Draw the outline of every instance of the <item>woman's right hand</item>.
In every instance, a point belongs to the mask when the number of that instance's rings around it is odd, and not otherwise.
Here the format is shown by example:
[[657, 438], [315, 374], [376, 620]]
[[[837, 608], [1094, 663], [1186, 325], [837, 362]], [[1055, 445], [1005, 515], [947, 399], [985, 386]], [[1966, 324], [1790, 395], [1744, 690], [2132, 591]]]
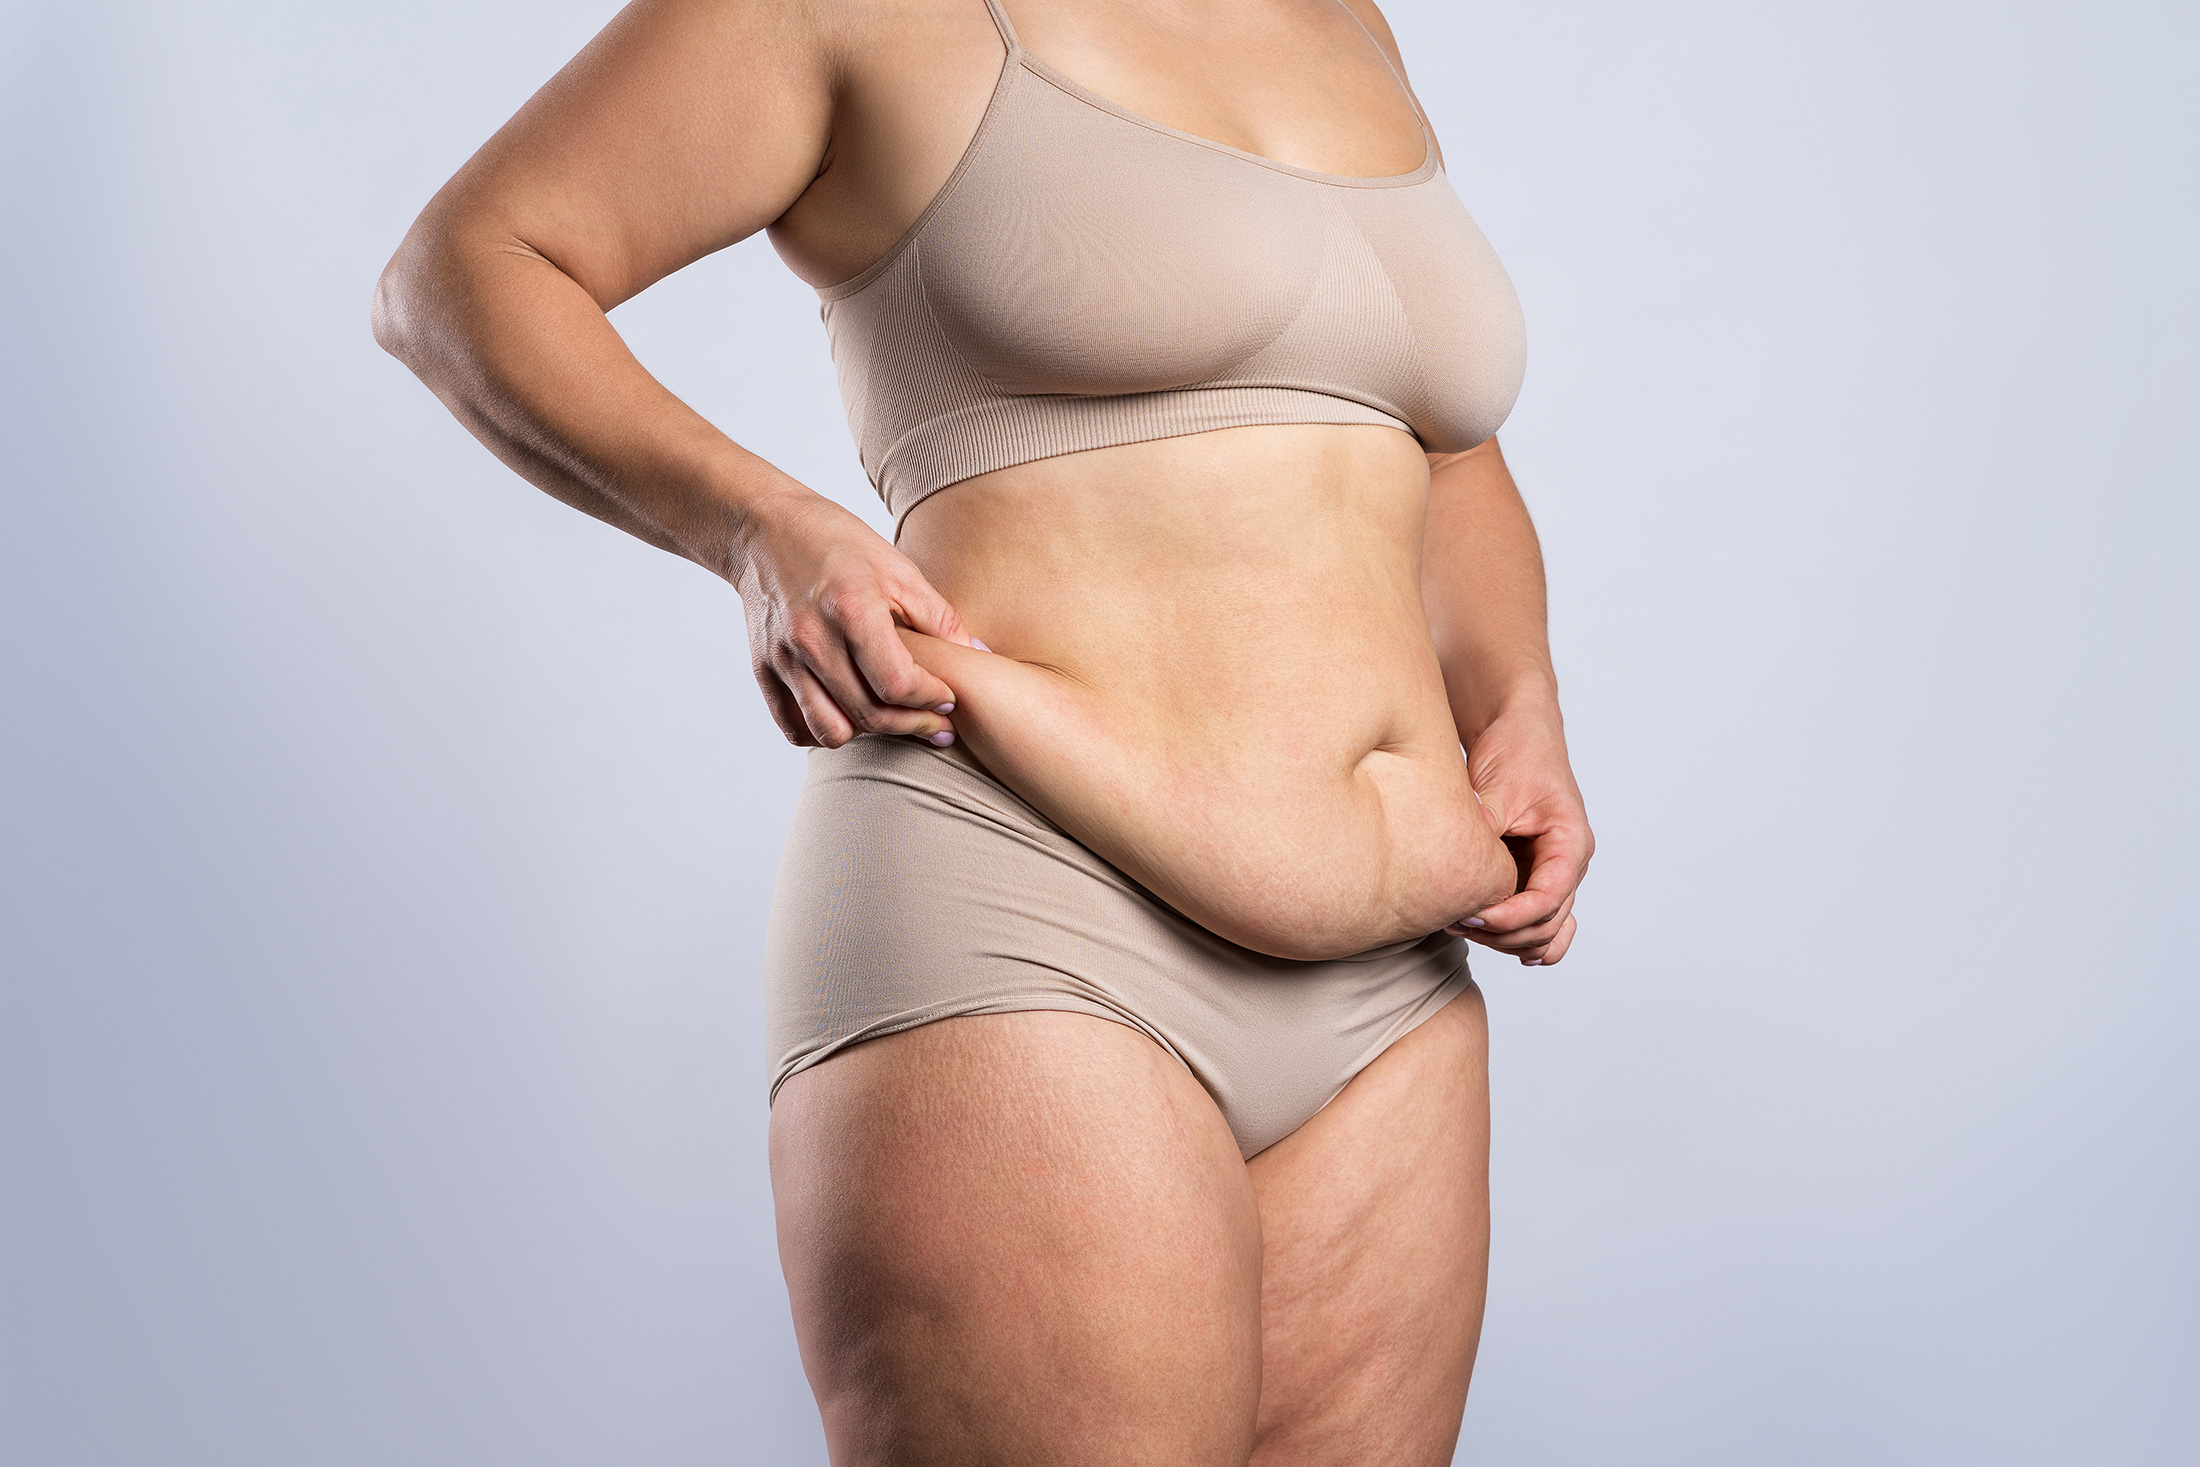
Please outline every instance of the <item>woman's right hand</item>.
[[911, 560], [846, 509], [807, 489], [791, 488], [751, 507], [744, 530], [742, 562], [735, 582], [744, 606], [754, 673], [776, 722], [792, 744], [838, 748], [860, 734], [914, 735], [942, 745], [953, 742], [954, 690], [916, 664], [896, 629], [900, 625], [963, 646], [973, 643], [956, 613]]

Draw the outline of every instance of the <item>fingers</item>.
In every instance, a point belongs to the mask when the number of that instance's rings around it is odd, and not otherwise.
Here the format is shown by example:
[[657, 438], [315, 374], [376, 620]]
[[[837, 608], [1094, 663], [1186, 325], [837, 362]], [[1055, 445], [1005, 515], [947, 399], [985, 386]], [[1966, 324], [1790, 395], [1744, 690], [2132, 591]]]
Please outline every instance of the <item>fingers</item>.
[[[948, 716], [956, 698], [951, 686], [917, 663], [899, 635], [893, 608], [901, 601], [873, 586], [820, 597], [811, 616], [798, 622], [789, 640], [804, 672], [818, 684], [836, 709], [831, 737], [813, 717], [808, 723], [822, 745], [836, 747], [857, 735], [916, 736], [943, 745], [954, 740]], [[924, 585], [925, 598], [905, 598], [924, 602], [928, 619], [963, 636], [959, 621], [941, 598]]]
[[1531, 962], [1526, 962], [1527, 966], [1549, 966], [1558, 963], [1570, 947], [1576, 931], [1575, 919], [1569, 914], [1552, 943]]
[[868, 599], [854, 607], [828, 600], [818, 611], [797, 620], [782, 646], [780, 663], [773, 669], [798, 704], [812, 742], [833, 749], [860, 735], [916, 736], [938, 744], [953, 742], [952, 725], [944, 710], [952, 711], [954, 694], [945, 682], [918, 666], [903, 643], [882, 600]]
[[861, 735], [915, 736], [951, 743], [954, 693], [949, 685], [915, 660], [896, 632], [902, 619], [947, 640], [970, 643], [957, 615], [913, 563], [852, 515], [813, 494], [782, 501], [773, 515], [760, 515], [738, 583], [748, 621], [752, 656], [773, 717], [791, 743], [836, 748]]
[[1502, 952], [1525, 955], [1548, 945], [1571, 914], [1575, 895], [1569, 891], [1548, 914], [1537, 919], [1516, 924], [1504, 923], [1488, 916], [1496, 907], [1456, 924], [1453, 931]]
[[1524, 967], [1549, 966], [1561, 961], [1571, 944], [1578, 928], [1569, 900], [1566, 911], [1555, 922], [1533, 930], [1493, 936], [1458, 923], [1444, 929], [1451, 935], [1463, 937], [1499, 952], [1519, 958]]
[[1446, 931], [1521, 959], [1525, 966], [1550, 965], [1562, 959], [1571, 944], [1576, 926], [1572, 913], [1576, 892], [1587, 862], [1587, 847], [1562, 827], [1532, 837], [1512, 836], [1505, 841], [1525, 870], [1522, 889], [1511, 896], [1449, 926]]
[[809, 736], [808, 740], [794, 739], [798, 746], [808, 743], [827, 748], [839, 748], [855, 736], [855, 728], [828, 691], [808, 669], [799, 665], [790, 669], [782, 679], [789, 693], [797, 704]]
[[1496, 950], [1525, 958], [1533, 956], [1552, 943], [1571, 916], [1574, 897], [1569, 892], [1547, 919], [1514, 927], [1499, 927], [1492, 923], [1481, 927], [1470, 927], [1471, 918], [1452, 928], [1456, 933]]
[[788, 687], [768, 664], [758, 663], [752, 669], [773, 719], [788, 742], [797, 747], [813, 747], [819, 743], [810, 727], [800, 704]]
[[[922, 685], [936, 707], [919, 709], [881, 701], [853, 655], [851, 647], [819, 638], [815, 644], [802, 648], [807, 671], [821, 683], [856, 734], [928, 736], [949, 727], [945, 716], [936, 711], [937, 707], [952, 707], [953, 694], [945, 684], [925, 673], [922, 684], [916, 684], [914, 663], [910, 661], [908, 674], [895, 685], [907, 691]], [[889, 631], [889, 636], [906, 661], [907, 653]]]
[[[1523, 887], [1514, 895], [1474, 914], [1468, 921], [1478, 937], [1493, 938], [1501, 934], [1529, 935], [1537, 945], [1551, 940], [1564, 917], [1587, 864], [1587, 850], [1566, 831], [1558, 830], [1534, 836]], [[1517, 860], [1522, 854], [1517, 837], [1506, 842], [1515, 849]]]
[[[948, 717], [930, 709], [912, 709], [878, 702], [852, 659], [844, 651], [821, 640], [811, 646], [798, 646], [801, 659], [780, 673], [799, 704], [808, 727], [819, 746], [837, 748], [860, 735], [903, 735], [927, 738], [937, 742], [952, 742], [952, 723]], [[940, 700], [949, 707], [951, 694]]]
[[952, 606], [926, 581], [916, 586], [903, 589], [896, 598], [903, 622], [912, 629], [942, 640], [968, 645], [975, 644]]
[[[864, 686], [862, 691], [878, 706], [939, 711], [943, 706], [951, 710], [955, 693], [945, 682], [917, 664], [897, 632], [893, 618], [884, 605], [873, 601], [850, 615], [845, 629], [847, 649]], [[869, 733], [889, 730], [865, 729]]]

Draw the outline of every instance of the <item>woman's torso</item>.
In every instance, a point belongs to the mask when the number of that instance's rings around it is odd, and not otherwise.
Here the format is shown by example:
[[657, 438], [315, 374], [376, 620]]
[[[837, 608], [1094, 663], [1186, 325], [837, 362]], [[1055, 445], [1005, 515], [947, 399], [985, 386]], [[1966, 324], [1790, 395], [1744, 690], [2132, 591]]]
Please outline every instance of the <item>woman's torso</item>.
[[[1290, 0], [1173, 27], [1136, 0], [1020, 0], [1012, 17], [1051, 112], [1003, 109], [1003, 43], [980, 0], [918, 4], [848, 77], [826, 171], [773, 232], [784, 257], [828, 298], [871, 312], [850, 414], [865, 441], [864, 393], [891, 403], [915, 390], [885, 378], [926, 348], [970, 381], [962, 396], [867, 437], [921, 447], [929, 420], [1007, 425], [892, 460], [900, 542], [995, 656], [911, 636], [918, 658], [956, 689], [962, 738], [1006, 784], [1187, 915], [1237, 942], [1289, 957], [1339, 956], [1430, 931], [1511, 890], [1509, 864], [1472, 798], [1421, 605], [1418, 568], [1428, 485], [1423, 436], [1484, 434], [1511, 400], [1503, 361], [1518, 343], [1481, 341], [1457, 319], [1418, 320], [1376, 262], [1378, 299], [1315, 241], [1290, 238], [1378, 187], [1437, 189], [1455, 211], [1412, 103], [1373, 40], [1337, 0]], [[1317, 422], [1275, 421], [1099, 446], [1008, 463], [1050, 432], [1107, 436], [1035, 416], [1208, 382], [1267, 290], [1297, 301], [1327, 290], [1332, 323], [1283, 352], [1219, 392], [1224, 408], [1276, 387], [1315, 391]], [[1064, 249], [1097, 250], [1127, 281], [1062, 308], [1044, 241], [1051, 227]], [[997, 215], [1027, 212], [1043, 246], [982, 271], [957, 268]], [[1140, 228], [1138, 162], [1173, 174], [1173, 148], [1207, 181]], [[1447, 281], [1440, 249], [1420, 293], [1489, 298], [1503, 273], [1468, 250]], [[1192, 282], [1158, 329], [1138, 282], [1159, 275]], [[1430, 356], [1459, 375], [1461, 354], [1495, 381], [1426, 383]], [[872, 285], [891, 269], [917, 308], [882, 304]], [[1111, 192], [1122, 201], [1063, 229], [1051, 221]], [[1101, 157], [1110, 127], [1125, 129], [1125, 178]], [[1242, 188], [1255, 204], [1215, 213], [1212, 200]], [[1385, 309], [1396, 317], [1387, 340], [1367, 340]], [[990, 465], [966, 442], [1008, 443]], [[1083, 141], [1049, 147], [1048, 126]]]

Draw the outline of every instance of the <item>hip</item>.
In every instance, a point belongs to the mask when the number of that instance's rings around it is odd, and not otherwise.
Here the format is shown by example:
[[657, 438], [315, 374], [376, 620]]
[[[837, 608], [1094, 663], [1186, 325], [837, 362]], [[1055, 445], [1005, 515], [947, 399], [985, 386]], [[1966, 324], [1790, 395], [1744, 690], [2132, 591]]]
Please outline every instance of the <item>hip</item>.
[[1469, 986], [1464, 943], [1436, 932], [1336, 958], [1304, 962], [1253, 951], [1203, 928], [1092, 851], [991, 776], [966, 751], [867, 738], [837, 750], [814, 750], [783, 858], [767, 940], [767, 1027], [773, 1086], [863, 1040], [962, 1015], [1052, 1009], [1086, 1013], [1136, 1028], [1187, 1066], [1218, 1102], [1248, 1156], [1298, 1126], [1385, 1048]]

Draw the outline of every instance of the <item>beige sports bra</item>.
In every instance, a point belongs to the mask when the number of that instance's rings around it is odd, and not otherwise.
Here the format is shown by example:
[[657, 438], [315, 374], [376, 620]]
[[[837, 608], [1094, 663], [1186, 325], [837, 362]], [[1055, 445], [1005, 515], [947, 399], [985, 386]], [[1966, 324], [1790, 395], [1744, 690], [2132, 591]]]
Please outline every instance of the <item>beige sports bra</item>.
[[1023, 51], [998, 0], [986, 0], [1008, 53], [980, 125], [940, 194], [887, 254], [855, 278], [819, 292], [834, 363], [861, 462], [897, 523], [933, 491], [981, 473], [1069, 452], [1254, 424], [1374, 424], [1411, 432], [1429, 452], [1463, 451], [1492, 435], [1514, 404], [1524, 372], [1524, 333], [1516, 294], [1495, 254], [1442, 175], [1432, 139], [1419, 169], [1389, 178], [1328, 175], [1289, 166], [1139, 117], [1088, 91]]

